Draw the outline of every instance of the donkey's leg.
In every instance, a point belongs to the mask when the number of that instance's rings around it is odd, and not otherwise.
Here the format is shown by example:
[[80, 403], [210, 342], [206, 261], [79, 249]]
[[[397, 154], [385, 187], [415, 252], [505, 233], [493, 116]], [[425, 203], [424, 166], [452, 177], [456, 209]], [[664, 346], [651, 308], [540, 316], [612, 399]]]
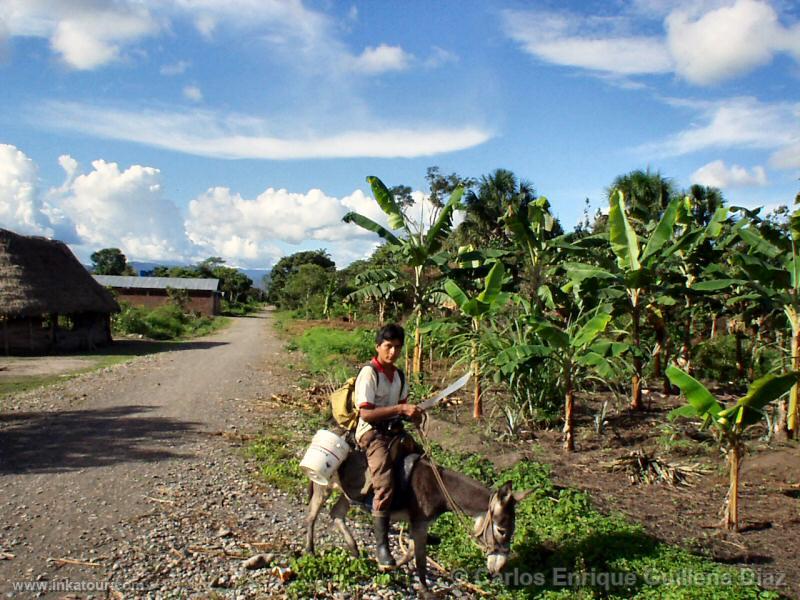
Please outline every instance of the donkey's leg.
[[427, 540], [427, 531], [430, 524], [429, 521], [412, 521], [410, 529], [414, 545], [415, 561], [417, 574], [420, 582], [422, 596], [426, 597], [430, 596], [427, 580], [427, 550], [426, 546]]
[[321, 509], [324, 504], [326, 499], [330, 492], [329, 486], [322, 486], [313, 482], [311, 485], [311, 495], [308, 512], [306, 519], [306, 541], [305, 552], [309, 554], [314, 554], [315, 550], [314, 533], [315, 522]]
[[345, 539], [346, 544], [351, 554], [357, 558], [359, 554], [358, 546], [346, 522], [346, 516], [350, 506], [350, 502], [344, 494], [342, 494], [330, 511], [331, 516], [335, 525]]

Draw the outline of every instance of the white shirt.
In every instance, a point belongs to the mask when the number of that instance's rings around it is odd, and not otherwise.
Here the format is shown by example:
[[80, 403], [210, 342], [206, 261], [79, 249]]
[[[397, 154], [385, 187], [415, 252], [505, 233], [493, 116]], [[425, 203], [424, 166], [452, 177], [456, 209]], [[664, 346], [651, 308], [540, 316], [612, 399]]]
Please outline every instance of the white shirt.
[[[355, 407], [360, 408], [375, 408], [391, 406], [407, 402], [408, 386], [406, 381], [404, 386], [398, 371], [395, 372], [391, 382], [381, 368], [373, 368], [375, 363], [373, 360], [372, 366], [363, 366], [356, 380], [354, 393]], [[372, 427], [369, 423], [359, 418], [355, 436], [357, 441]]]

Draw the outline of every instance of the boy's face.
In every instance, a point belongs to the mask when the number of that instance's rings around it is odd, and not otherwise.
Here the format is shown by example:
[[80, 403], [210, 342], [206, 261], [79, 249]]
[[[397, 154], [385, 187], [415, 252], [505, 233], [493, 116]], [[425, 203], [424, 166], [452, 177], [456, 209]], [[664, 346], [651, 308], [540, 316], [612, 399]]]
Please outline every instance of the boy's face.
[[403, 344], [398, 340], [385, 340], [376, 346], [376, 350], [378, 361], [382, 364], [387, 364], [394, 365], [395, 362], [400, 356]]

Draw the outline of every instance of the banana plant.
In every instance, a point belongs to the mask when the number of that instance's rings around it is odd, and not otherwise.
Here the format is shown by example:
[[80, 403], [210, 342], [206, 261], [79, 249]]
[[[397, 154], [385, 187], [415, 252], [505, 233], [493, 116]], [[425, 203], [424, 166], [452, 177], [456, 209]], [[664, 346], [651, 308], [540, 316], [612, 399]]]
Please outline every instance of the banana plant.
[[739, 529], [738, 508], [738, 495], [741, 467], [745, 451], [743, 435], [747, 428], [759, 422], [765, 415], [764, 408], [790, 390], [800, 380], [800, 372], [791, 372], [780, 375], [767, 375], [752, 383], [744, 396], [739, 399], [734, 405], [726, 408], [702, 384], [687, 373], [673, 365], [667, 369], [667, 375], [673, 384], [679, 388], [687, 401], [686, 405], [673, 410], [670, 414], [671, 419], [682, 417], [702, 419], [702, 428], [712, 428], [717, 440], [726, 452], [729, 465], [729, 491], [725, 501], [723, 525], [726, 529], [735, 530]]
[[612, 318], [612, 306], [606, 304], [561, 323], [541, 317], [530, 317], [538, 343], [515, 346], [503, 351], [497, 360], [502, 372], [510, 374], [516, 371], [520, 364], [533, 360], [541, 360], [557, 369], [563, 386], [564, 394], [564, 415], [563, 446], [566, 451], [574, 451], [574, 398], [583, 381], [595, 374], [604, 379], [614, 378], [617, 373], [613, 358], [627, 349], [627, 345], [600, 338]]
[[502, 262], [497, 261], [492, 266], [484, 281], [483, 289], [473, 298], [469, 298], [465, 292], [451, 279], [447, 279], [444, 283], [444, 288], [447, 294], [458, 307], [464, 316], [469, 317], [471, 326], [471, 335], [470, 346], [472, 370], [474, 381], [473, 414], [474, 419], [481, 419], [483, 412], [482, 402], [481, 371], [478, 356], [478, 344], [480, 339], [482, 321], [488, 316], [495, 313], [506, 304], [509, 298], [509, 294], [503, 293], [502, 288], [505, 276], [505, 269]]
[[641, 384], [643, 368], [641, 342], [641, 325], [644, 296], [657, 280], [657, 269], [678, 248], [673, 244], [669, 244], [673, 237], [680, 201], [676, 198], [670, 201], [660, 220], [646, 239], [640, 239], [634, 230], [626, 214], [623, 191], [617, 189], [611, 194], [609, 216], [609, 242], [616, 259], [616, 270], [612, 271], [581, 263], [568, 263], [564, 265], [570, 280], [569, 286], [575, 293], [586, 279], [600, 279], [608, 291], [624, 290], [622, 307], [631, 317], [630, 343], [634, 371], [631, 384], [631, 409], [639, 410], [643, 409]]
[[542, 257], [549, 248], [547, 234], [552, 231], [555, 221], [550, 211], [550, 202], [543, 196], [530, 202], [521, 210], [519, 205], [512, 202], [507, 205], [503, 220], [506, 227], [511, 233], [513, 241], [523, 251], [529, 262], [531, 271], [531, 285], [534, 292], [534, 300], [537, 306], [542, 310], [546, 302], [553, 309], [552, 293], [548, 286], [543, 284], [543, 272]]
[[[770, 300], [782, 308], [789, 324], [791, 335], [790, 341], [791, 365], [792, 370], [800, 370], [800, 247], [800, 208], [790, 216], [788, 237], [769, 239], [760, 231], [754, 222], [739, 231], [740, 238], [751, 248], [748, 256], [739, 257], [750, 283], [751, 289], [762, 298]], [[779, 405], [780, 412], [777, 427], [777, 432], [789, 438], [800, 436], [800, 406], [797, 401], [800, 393], [796, 384], [792, 389], [788, 401]]]
[[[387, 215], [388, 229], [365, 216], [355, 212], [349, 212], [342, 218], [345, 223], [353, 223], [382, 237], [389, 246], [401, 256], [405, 262], [414, 272], [412, 301], [413, 305], [412, 313], [415, 323], [415, 336], [412, 368], [414, 375], [421, 376], [422, 360], [421, 318], [426, 298], [423, 275], [426, 269], [435, 266], [434, 256], [440, 251], [443, 243], [451, 229], [453, 213], [460, 203], [464, 188], [455, 189], [446, 204], [439, 211], [430, 227], [426, 229], [423, 224], [418, 224], [408, 217], [391, 193], [380, 179], [374, 176], [368, 176], [367, 181], [370, 185], [375, 199], [382, 211]], [[398, 237], [394, 231], [403, 231]]]

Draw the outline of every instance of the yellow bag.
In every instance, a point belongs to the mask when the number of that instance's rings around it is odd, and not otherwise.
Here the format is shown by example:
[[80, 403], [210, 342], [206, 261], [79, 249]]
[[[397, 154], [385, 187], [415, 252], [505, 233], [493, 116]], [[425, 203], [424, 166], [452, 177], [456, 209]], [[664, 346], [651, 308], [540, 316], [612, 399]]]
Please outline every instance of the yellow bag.
[[347, 430], [355, 430], [357, 426], [359, 415], [358, 409], [355, 406], [353, 398], [355, 387], [356, 377], [352, 377], [347, 380], [343, 386], [331, 393], [330, 399], [332, 415], [335, 421], [342, 427]]

